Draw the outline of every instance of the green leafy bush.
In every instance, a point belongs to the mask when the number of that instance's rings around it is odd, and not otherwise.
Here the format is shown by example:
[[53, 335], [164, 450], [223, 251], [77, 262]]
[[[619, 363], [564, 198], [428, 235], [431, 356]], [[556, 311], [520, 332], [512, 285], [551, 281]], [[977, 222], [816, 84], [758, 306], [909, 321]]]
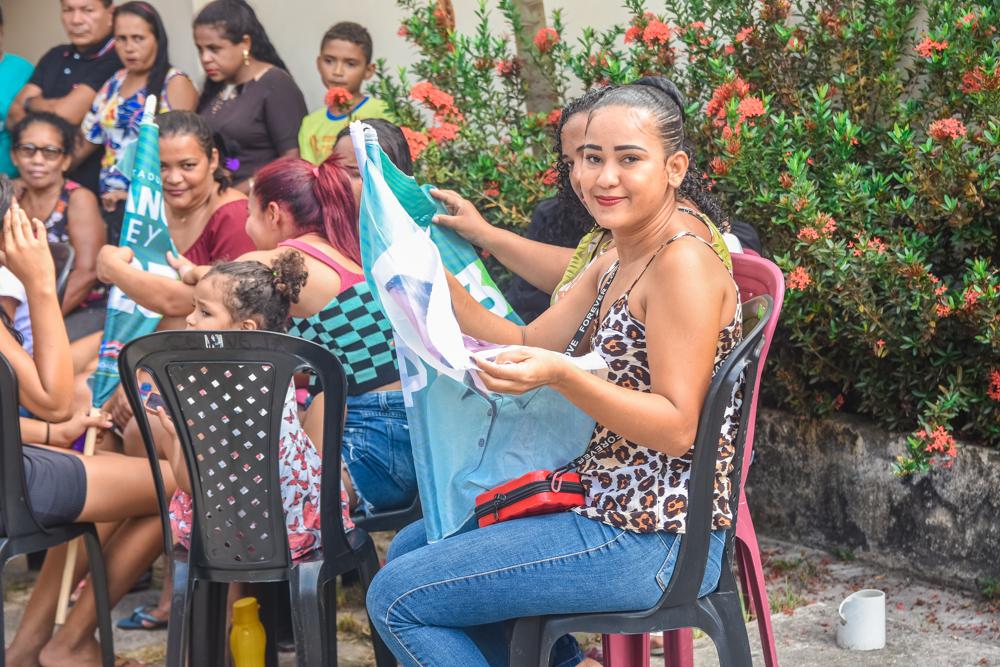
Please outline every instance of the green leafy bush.
[[935, 464], [950, 466], [955, 454], [954, 435], [1000, 447], [1000, 12], [994, 3], [944, 0], [739, 0], [665, 0], [657, 14], [642, 0], [626, 0], [628, 23], [585, 30], [573, 45], [566, 41], [559, 12], [533, 37], [528, 62], [517, 56], [513, 37], [524, 31], [511, 0], [498, 2], [509, 33], [497, 36], [483, 7], [475, 35], [456, 35], [439, 3], [400, 0], [410, 16], [400, 30], [421, 52], [421, 60], [409, 71], [393, 75], [380, 68], [377, 94], [389, 101], [416, 149], [418, 177], [454, 188], [473, 199], [492, 223], [517, 229], [527, 221], [533, 204], [553, 190], [551, 132], [559, 111], [527, 113], [525, 71], [530, 63], [561, 102], [590, 86], [627, 82], [647, 73], [671, 77], [688, 96], [688, 129], [699, 164], [707, 166], [710, 185], [735, 217], [752, 224], [762, 236], [767, 252], [786, 273], [788, 289], [778, 343], [773, 348], [766, 388], [771, 404], [818, 416], [840, 409], [868, 415], [887, 427], [912, 432], [896, 470], [901, 474], [926, 471]]

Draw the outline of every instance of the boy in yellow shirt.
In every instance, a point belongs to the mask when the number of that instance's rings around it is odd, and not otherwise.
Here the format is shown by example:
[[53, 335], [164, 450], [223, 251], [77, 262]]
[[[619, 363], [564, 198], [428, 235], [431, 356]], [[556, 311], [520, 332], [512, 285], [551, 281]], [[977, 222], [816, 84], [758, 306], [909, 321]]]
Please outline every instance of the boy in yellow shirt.
[[366, 28], [354, 22], [340, 22], [331, 27], [323, 37], [320, 54], [317, 58], [317, 68], [324, 85], [328, 90], [325, 106], [311, 113], [304, 118], [300, 127], [298, 138], [301, 157], [316, 165], [320, 164], [331, 154], [338, 132], [354, 120], [369, 118], [383, 118], [390, 119], [385, 104], [378, 99], [364, 95], [361, 91], [362, 84], [373, 76], [375, 68], [372, 58], [373, 49], [371, 36]]

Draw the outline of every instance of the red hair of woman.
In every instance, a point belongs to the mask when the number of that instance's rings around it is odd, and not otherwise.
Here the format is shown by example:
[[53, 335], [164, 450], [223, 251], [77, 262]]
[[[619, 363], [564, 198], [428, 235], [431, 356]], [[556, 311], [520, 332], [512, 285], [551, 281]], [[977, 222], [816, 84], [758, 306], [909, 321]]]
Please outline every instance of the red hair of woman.
[[325, 236], [330, 243], [354, 262], [361, 264], [357, 209], [349, 176], [340, 163], [339, 155], [332, 155], [317, 167], [300, 158], [284, 157], [269, 163], [256, 172], [253, 182], [252, 194], [263, 208], [273, 201], [292, 216], [299, 233], [317, 232]]

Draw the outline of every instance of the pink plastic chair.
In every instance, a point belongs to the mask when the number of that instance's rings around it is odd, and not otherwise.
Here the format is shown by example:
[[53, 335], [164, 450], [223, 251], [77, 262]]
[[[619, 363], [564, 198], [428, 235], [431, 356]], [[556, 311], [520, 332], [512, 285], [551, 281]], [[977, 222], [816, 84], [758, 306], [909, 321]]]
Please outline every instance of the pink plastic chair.
[[[760, 382], [766, 358], [780, 314], [785, 289], [784, 276], [774, 263], [757, 255], [733, 253], [732, 257], [734, 277], [739, 289], [742, 302], [763, 294], [771, 295], [774, 303], [773, 316], [765, 327], [764, 342], [756, 377], [742, 467], [742, 479], [746, 480], [752, 460], [754, 431]], [[757, 538], [744, 491], [741, 490], [736, 528], [735, 545], [741, 585], [748, 610], [756, 614], [766, 667], [777, 667], [778, 663], [771, 622], [769, 602]], [[605, 635], [602, 641], [605, 667], [649, 667], [649, 635]], [[694, 667], [692, 630], [684, 629], [664, 633], [664, 663], [666, 667]]]

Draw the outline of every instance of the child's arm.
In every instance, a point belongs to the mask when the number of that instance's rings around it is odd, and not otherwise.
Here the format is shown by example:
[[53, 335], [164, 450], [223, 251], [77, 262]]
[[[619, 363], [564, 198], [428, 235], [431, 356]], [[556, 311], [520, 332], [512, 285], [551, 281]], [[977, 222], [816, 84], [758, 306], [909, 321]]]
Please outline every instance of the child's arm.
[[[178, 488], [190, 495], [192, 492], [187, 467], [173, 421], [167, 414], [163, 407], [158, 407], [155, 414], [162, 429], [163, 437], [159, 439], [154, 431], [154, 438], [159, 448], [165, 456], [173, 472]], [[154, 427], [154, 422], [150, 422], [150, 426]]]

